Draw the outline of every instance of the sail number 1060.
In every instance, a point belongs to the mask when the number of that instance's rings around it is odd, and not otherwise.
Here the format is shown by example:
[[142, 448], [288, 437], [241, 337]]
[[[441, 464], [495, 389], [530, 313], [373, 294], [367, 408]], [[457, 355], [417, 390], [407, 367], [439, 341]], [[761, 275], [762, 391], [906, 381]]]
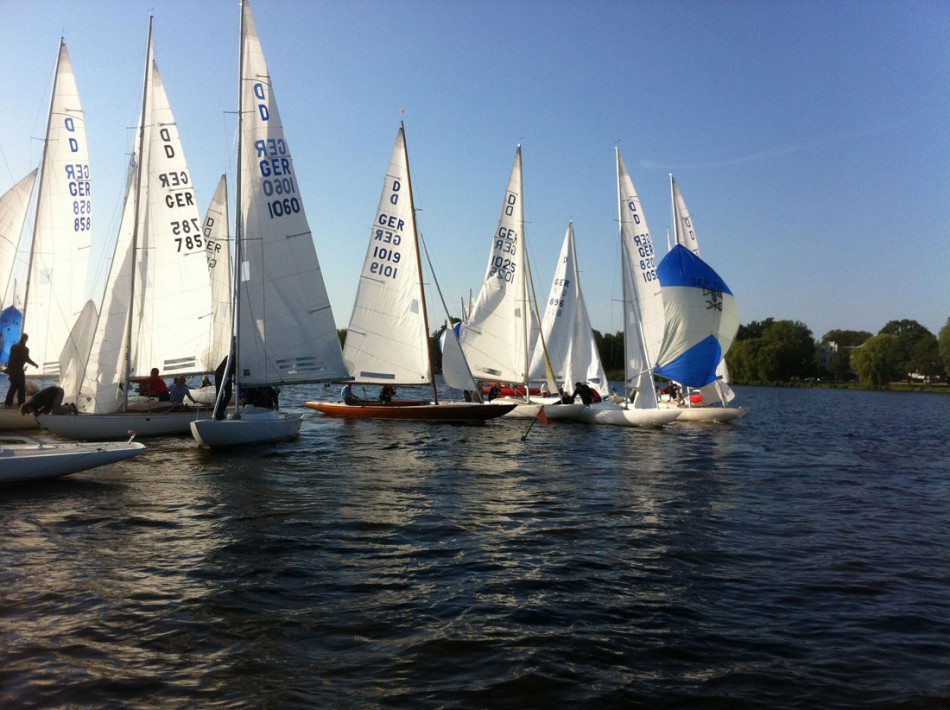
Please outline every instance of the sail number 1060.
[[300, 212], [300, 202], [295, 196], [291, 198], [279, 199], [267, 203], [268, 212], [272, 219]]

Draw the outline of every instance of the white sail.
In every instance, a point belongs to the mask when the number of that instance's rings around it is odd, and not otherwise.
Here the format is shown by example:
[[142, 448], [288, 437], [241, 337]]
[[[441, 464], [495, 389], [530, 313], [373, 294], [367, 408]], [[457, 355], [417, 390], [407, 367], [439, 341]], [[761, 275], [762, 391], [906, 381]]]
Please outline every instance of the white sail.
[[57, 378], [59, 374], [59, 359], [68, 335], [87, 300], [87, 268], [91, 242], [90, 237], [92, 206], [89, 159], [84, 116], [69, 55], [65, 44], [61, 40], [50, 107], [38, 193], [24, 308], [24, 331], [30, 333], [31, 358], [40, 365], [32, 376]]
[[124, 405], [126, 386], [124, 370], [124, 357], [127, 350], [129, 315], [131, 307], [135, 226], [135, 201], [138, 167], [137, 148], [128, 169], [126, 193], [124, 207], [111, 264], [95, 330], [76, 398], [76, 406], [83, 413], [110, 413]]
[[670, 175], [672, 200], [673, 208], [675, 243], [684, 246], [697, 256], [701, 256], [697, 237], [693, 226], [691, 217], [680, 189], [671, 173]]
[[442, 362], [442, 375], [445, 383], [449, 386], [462, 391], [476, 391], [476, 385], [460, 344], [458, 332], [447, 316], [441, 340]]
[[663, 338], [664, 328], [664, 313], [662, 296], [656, 270], [655, 249], [638, 196], [618, 150], [616, 154], [618, 171], [618, 192], [623, 282], [624, 288], [625, 375], [627, 388], [636, 390], [634, 408], [657, 408], [657, 403], [652, 372]]
[[531, 367], [532, 380], [545, 378], [545, 350], [558, 383], [565, 384], [565, 389], [572, 390], [575, 382], [585, 382], [602, 395], [607, 395], [609, 390], [606, 377], [596, 345], [591, 324], [581, 289], [572, 221], [567, 229], [546, 305], [541, 328], [542, 336], [535, 346]]
[[28, 210], [34, 185], [38, 170], [34, 169], [0, 197], [0, 305], [4, 306], [15, 302], [15, 295], [12, 288], [14, 268], [21, 234]]
[[84, 377], [87, 360], [92, 344], [92, 340], [95, 334], [98, 315], [95, 303], [90, 300], [81, 312], [70, 332], [60, 358], [60, 374], [59, 385], [64, 389], [64, 402], [75, 403], [79, 396], [80, 387]]
[[518, 383], [528, 382], [530, 313], [528, 305], [526, 281], [526, 256], [524, 236], [523, 196], [521, 149], [520, 144], [517, 149], [497, 227], [493, 235], [489, 261], [480, 292], [462, 329], [461, 345], [475, 377]]
[[244, 28], [241, 72], [243, 129], [239, 139], [245, 159], [241, 171], [241, 202], [238, 217], [243, 254], [237, 277], [241, 279], [238, 324], [238, 379], [248, 386], [336, 380], [347, 377], [334, 320], [295, 173], [292, 154], [283, 129], [274, 90], [249, 5], [245, 2], [242, 6]]
[[154, 366], [167, 375], [194, 374], [212, 370], [218, 362], [204, 361], [211, 337], [207, 319], [212, 298], [200, 218], [189, 170], [175, 120], [157, 66], [152, 62], [152, 106], [148, 146], [148, 170], [142, 194], [147, 220], [138, 248], [140, 260], [144, 263], [145, 282], [135, 287], [144, 290], [144, 304], [133, 338], [135, 345], [131, 375], [145, 377]]
[[374, 220], [343, 352], [346, 367], [357, 383], [418, 385], [431, 383], [431, 370], [424, 298], [404, 130], [400, 126]]
[[150, 26], [142, 111], [122, 222], [77, 407], [84, 412], [109, 413], [125, 404], [128, 378], [146, 376], [154, 366], [164, 374], [194, 374], [212, 370], [217, 363], [204, 361], [211, 338], [208, 318], [211, 293], [200, 223], [190, 176], [172, 111], [153, 57]]
[[220, 362], [227, 356], [231, 340], [233, 323], [232, 318], [232, 290], [229, 219], [226, 176], [222, 175], [215, 193], [206, 213], [202, 231], [211, 286], [211, 321], [212, 335], [209, 347], [210, 352], [204, 357], [204, 362], [214, 365]]
[[[672, 174], [670, 174], [675, 242], [685, 247], [698, 257], [701, 257], [700, 249], [696, 232], [682, 193]], [[724, 357], [718, 364], [716, 372], [717, 377], [716, 381], [701, 388], [704, 402], [718, 399], [725, 404], [734, 400], [736, 395], [730, 386], [731, 380]]]

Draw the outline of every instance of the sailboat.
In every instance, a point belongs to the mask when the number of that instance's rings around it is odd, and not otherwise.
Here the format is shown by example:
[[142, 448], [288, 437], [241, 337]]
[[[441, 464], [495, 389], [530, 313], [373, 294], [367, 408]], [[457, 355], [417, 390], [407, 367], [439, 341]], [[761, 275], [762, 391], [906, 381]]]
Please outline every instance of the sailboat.
[[144, 445], [134, 441], [89, 443], [85, 442], [51, 443], [32, 437], [0, 435], [0, 483], [6, 484], [30, 482], [61, 477], [135, 457], [145, 451]]
[[[331, 416], [354, 418], [374, 418], [440, 421], [483, 421], [507, 414], [515, 405], [485, 404], [477, 402], [440, 402], [435, 383], [430, 347], [428, 317], [404, 126], [400, 126], [384, 183], [361, 274], [359, 287], [348, 329], [343, 355], [347, 369], [356, 383], [384, 385], [432, 385], [432, 401], [404, 399], [388, 401], [362, 400], [354, 402], [305, 402], [306, 406]], [[471, 392], [476, 387], [470, 373], [463, 388]], [[454, 331], [447, 332], [447, 337], [454, 337]]]
[[[60, 39], [35, 202], [35, 217], [25, 277], [22, 312], [16, 308], [17, 295], [13, 289], [12, 303], [0, 315], [4, 328], [5, 351], [24, 332], [33, 333], [30, 343], [31, 357], [40, 367], [27, 373], [30, 378], [59, 379], [76, 374], [60, 372], [60, 356], [67, 347], [74, 323], [86, 304], [87, 272], [91, 230], [92, 206], [89, 159], [84, 116], [71, 61], [65, 42]], [[0, 413], [0, 429], [38, 427], [34, 418], [20, 416], [17, 410]], [[28, 177], [17, 185], [13, 197], [17, 201], [16, 209], [27, 210], [33, 180]], [[12, 271], [4, 267], [0, 273], [5, 291], [10, 292], [6, 279], [12, 277]], [[21, 227], [24, 217], [16, 217]]]
[[[19, 338], [21, 332], [22, 314], [15, 304], [18, 297], [14, 273], [19, 238], [25, 222], [37, 171], [34, 170], [18, 182], [0, 198], [0, 299], [7, 297], [9, 301], [3, 301], [5, 306], [0, 313], [0, 365], [5, 364], [9, 357], [10, 348]], [[38, 424], [33, 416], [22, 416], [17, 409], [0, 407], [0, 430], [38, 428]], [[0, 384], [5, 384], [2, 378]]]
[[[601, 361], [581, 288], [573, 222], [569, 222], [555, 270], [541, 325], [541, 335], [537, 340], [529, 368], [532, 382], [552, 379], [563, 384], [569, 393], [577, 382], [584, 382], [605, 399], [609, 393], [606, 375]], [[532, 396], [529, 403], [519, 404], [509, 417], [534, 418], [542, 405], [549, 419], [572, 418], [579, 414], [584, 404], [560, 404], [560, 396], [546, 398]]]
[[493, 235], [488, 264], [480, 291], [461, 329], [460, 342], [473, 374], [478, 379], [493, 382], [512, 383], [513, 389], [503, 394], [521, 394], [523, 403], [530, 393], [529, 368], [534, 341], [532, 337], [533, 313], [529, 296], [527, 270], [528, 263], [524, 230], [522, 164], [521, 145], [516, 151], [497, 227]]
[[628, 426], [663, 426], [680, 416], [677, 409], [661, 409], [658, 404], [653, 378], [653, 366], [663, 341], [664, 325], [663, 301], [656, 269], [654, 245], [639, 198], [618, 149], [616, 153], [623, 295], [624, 331], [625, 393], [622, 403], [583, 409], [582, 419], [587, 422]]
[[189, 423], [197, 416], [210, 415], [165, 403], [137, 405], [129, 390], [134, 379], [146, 377], [155, 366], [166, 376], [189, 375], [211, 371], [216, 363], [202, 361], [209, 349], [211, 289], [194, 192], [175, 119], [153, 56], [152, 21], [150, 17], [141, 113], [135, 151], [130, 165], [124, 211], [103, 301], [82, 376], [77, 378], [76, 392], [66, 391], [66, 402], [75, 400], [80, 415], [41, 415], [39, 424], [60, 436], [76, 439], [124, 439], [130, 429], [142, 436], [187, 434]]
[[[328, 297], [300, 193], [290, 149], [279, 114], [274, 89], [248, 1], [242, 0], [240, 40], [237, 212], [235, 238], [236, 250], [233, 309], [235, 347], [231, 355], [237, 390], [346, 379], [347, 374]], [[190, 425], [193, 438], [208, 448], [222, 448], [287, 440], [298, 436], [304, 415], [272, 409], [243, 408], [226, 419], [195, 420]]]
[[[677, 421], [697, 421], [720, 422], [730, 421], [744, 416], [749, 410], [727, 406], [736, 397], [729, 384], [729, 375], [724, 356], [729, 345], [717, 339], [719, 353], [715, 349], [693, 350], [690, 356], [695, 361], [701, 361], [703, 374], [690, 381], [696, 383], [703, 379], [703, 384], [678, 383], [698, 387], [699, 397], [688, 397]], [[729, 293], [729, 305], [724, 300], [725, 296], [715, 296], [712, 291], [705, 300], [711, 307], [698, 310], [690, 321], [702, 323], [692, 336], [681, 335], [686, 331], [682, 319], [674, 312], [681, 307], [672, 291], [674, 287], [670, 282], [677, 279], [683, 270], [702, 270], [701, 263], [682, 254], [677, 254], [663, 270], [670, 272], [665, 281], [661, 275], [661, 283], [665, 293], [664, 302], [674, 313], [668, 316], [667, 322], [674, 324], [681, 334], [670, 334], [674, 340], [686, 337], [696, 338], [698, 342], [714, 333], [719, 333], [724, 319], [716, 317], [735, 302]], [[681, 191], [672, 174], [670, 175], [675, 243], [701, 261], [698, 239], [692, 220]], [[714, 363], [715, 372], [710, 380], [707, 373], [710, 357], [719, 357], [718, 362]], [[725, 327], [730, 329], [729, 318], [734, 319], [738, 328], [738, 311], [725, 319]], [[664, 354], [660, 357], [669, 358], [676, 349], [671, 346], [670, 355]], [[677, 356], [684, 358], [682, 342]], [[678, 406], [673, 402], [661, 402], [666, 406]], [[728, 343], [732, 342], [735, 332], [728, 335]], [[722, 406], [707, 406], [717, 400]]]

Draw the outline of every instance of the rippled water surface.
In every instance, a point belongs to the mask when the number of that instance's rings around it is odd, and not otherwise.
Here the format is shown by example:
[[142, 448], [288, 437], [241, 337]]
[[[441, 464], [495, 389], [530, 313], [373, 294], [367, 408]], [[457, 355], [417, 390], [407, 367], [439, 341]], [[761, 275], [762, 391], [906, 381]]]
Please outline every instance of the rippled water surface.
[[[950, 395], [738, 388], [740, 401], [752, 414], [732, 426], [675, 424], [659, 431], [559, 423], [527, 429], [529, 422], [502, 420], [476, 426], [313, 419], [297, 442], [225, 453], [201, 451], [190, 439], [158, 439], [137, 459], [52, 482], [0, 488], [0, 659], [0, 705], [7, 707], [683, 707], [947, 707], [950, 694]], [[315, 396], [303, 389], [282, 395], [287, 403]]]

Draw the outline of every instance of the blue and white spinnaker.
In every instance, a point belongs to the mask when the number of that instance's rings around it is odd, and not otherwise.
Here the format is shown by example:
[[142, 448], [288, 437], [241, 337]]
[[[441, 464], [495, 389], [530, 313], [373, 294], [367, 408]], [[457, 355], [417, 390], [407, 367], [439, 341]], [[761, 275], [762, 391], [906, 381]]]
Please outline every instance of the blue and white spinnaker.
[[686, 386], [699, 388], [716, 380], [716, 367], [734, 339], [739, 327], [739, 314], [736, 301], [730, 289], [722, 279], [710, 266], [684, 246], [677, 244], [658, 265], [657, 272], [662, 289], [665, 318], [664, 337], [655, 369], [655, 373]]

